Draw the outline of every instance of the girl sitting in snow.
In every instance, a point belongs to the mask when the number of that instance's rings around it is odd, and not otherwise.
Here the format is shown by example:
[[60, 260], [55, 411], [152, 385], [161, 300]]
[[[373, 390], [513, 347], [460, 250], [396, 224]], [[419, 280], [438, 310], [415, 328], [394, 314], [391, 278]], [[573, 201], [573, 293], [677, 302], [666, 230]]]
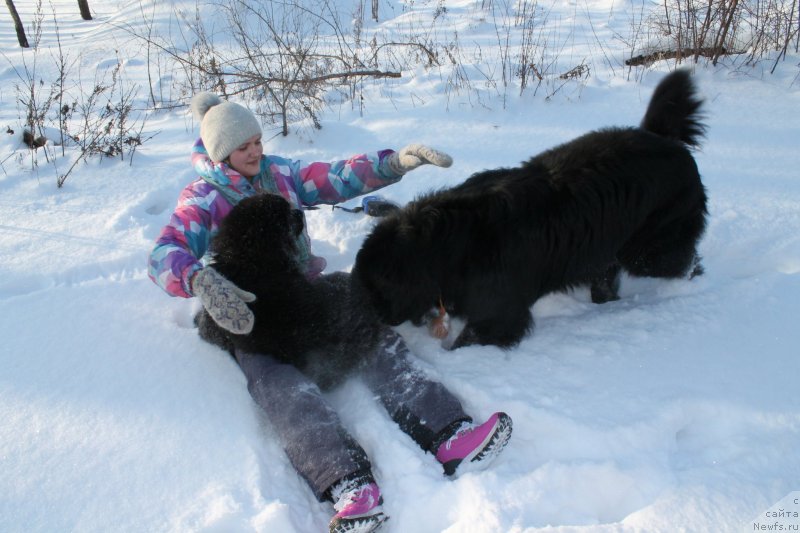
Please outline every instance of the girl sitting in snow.
[[[246, 303], [254, 298], [201, 262], [221, 221], [241, 199], [263, 191], [280, 194], [296, 207], [337, 203], [394, 183], [407, 172], [423, 164], [450, 166], [450, 156], [424, 146], [411, 144], [398, 152], [385, 150], [332, 163], [305, 163], [263, 154], [260, 123], [248, 109], [208, 93], [195, 95], [191, 108], [201, 124], [199, 137], [192, 149], [191, 160], [198, 177], [184, 189], [168, 225], [164, 227], [149, 258], [149, 276], [170, 295], [187, 298], [197, 296], [216, 323], [234, 334], [245, 334], [252, 330], [254, 318]], [[290, 460], [320, 501], [333, 501], [336, 512], [330, 523], [330, 532], [375, 531], [388, 517], [381, 511], [382, 498], [365, 451], [343, 428], [338, 416], [315, 385], [294, 366], [280, 362], [269, 355], [235, 352], [234, 356], [247, 379], [249, 392], [273, 425]], [[398, 334], [389, 328], [376, 353], [365, 355], [364, 381], [402, 429], [441, 463], [446, 474], [453, 475], [468, 467], [484, 466], [506, 445], [511, 432], [511, 419], [503, 413], [495, 413], [483, 424], [473, 424], [458, 401], [443, 385], [427, 378], [411, 361], [408, 348]], [[317, 277], [326, 266], [325, 260], [310, 253], [310, 240], [304, 228], [298, 243], [308, 278]]]

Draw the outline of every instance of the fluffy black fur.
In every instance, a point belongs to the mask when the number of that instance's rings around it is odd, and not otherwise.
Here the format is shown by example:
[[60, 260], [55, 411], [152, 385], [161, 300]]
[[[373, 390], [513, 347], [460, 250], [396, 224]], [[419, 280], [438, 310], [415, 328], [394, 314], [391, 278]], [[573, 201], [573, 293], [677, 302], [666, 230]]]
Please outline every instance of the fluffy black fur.
[[236, 285], [257, 295], [255, 302], [248, 304], [255, 316], [254, 330], [248, 335], [234, 335], [219, 327], [203, 309], [195, 318], [202, 338], [230, 351], [236, 348], [252, 353], [268, 354], [295, 365], [317, 382], [323, 389], [338, 383], [377, 343], [382, 326], [365, 298], [352, 283], [349, 273], [337, 272], [309, 282], [297, 263], [296, 237], [303, 231], [304, 215], [278, 195], [264, 194], [242, 200], [224, 219], [212, 243], [213, 267]]
[[365, 285], [382, 320], [394, 326], [408, 319], [418, 323], [440, 299], [452, 315], [465, 318], [467, 324], [451, 347], [477, 343], [513, 347], [534, 325], [529, 308], [543, 295], [581, 285], [591, 284], [592, 301], [600, 303], [616, 299], [621, 268], [634, 275], [673, 278], [701, 273], [696, 247], [706, 225], [706, 193], [689, 147], [697, 147], [704, 131], [700, 115], [701, 105], [687, 71], [675, 71], [657, 86], [640, 127], [610, 128], [592, 132], [535, 156], [517, 168], [503, 168], [477, 173], [458, 186], [422, 196], [380, 222], [368, 236], [358, 254], [353, 274]]

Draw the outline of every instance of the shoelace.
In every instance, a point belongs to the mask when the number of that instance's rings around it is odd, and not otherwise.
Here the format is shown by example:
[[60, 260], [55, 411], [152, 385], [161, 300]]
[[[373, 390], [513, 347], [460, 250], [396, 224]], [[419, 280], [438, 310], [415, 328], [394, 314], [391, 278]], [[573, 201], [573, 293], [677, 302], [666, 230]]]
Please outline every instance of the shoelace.
[[373, 502], [371, 491], [369, 491], [369, 486], [360, 486], [351, 488], [342, 492], [334, 506], [335, 511], [341, 511], [350, 505], [357, 502], [364, 497], [366, 492], [366, 498], [369, 498], [368, 506], [371, 507]]
[[443, 445], [445, 449], [449, 450], [455, 440], [456, 440], [473, 429], [473, 425], [471, 423], [464, 421], [459, 428], [455, 431], [453, 435], [447, 439]]

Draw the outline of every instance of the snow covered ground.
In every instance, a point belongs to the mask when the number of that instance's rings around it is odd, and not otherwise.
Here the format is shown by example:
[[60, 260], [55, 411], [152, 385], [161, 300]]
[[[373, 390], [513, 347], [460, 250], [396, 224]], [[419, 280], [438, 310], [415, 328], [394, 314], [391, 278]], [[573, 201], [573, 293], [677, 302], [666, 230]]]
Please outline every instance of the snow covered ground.
[[[423, 330], [405, 324], [399, 328], [425, 367], [454, 391], [477, 418], [502, 409], [514, 417], [515, 431], [508, 448], [491, 469], [452, 480], [393, 423], [357, 380], [330, 394], [345, 422], [372, 458], [384, 495], [389, 532], [695, 532], [756, 531], [760, 524], [800, 529], [798, 494], [800, 470], [800, 86], [795, 54], [770, 75], [765, 67], [698, 65], [695, 78], [707, 102], [709, 134], [697, 158], [710, 198], [710, 224], [700, 247], [707, 274], [690, 282], [624, 278], [621, 301], [593, 306], [586, 290], [548, 296], [534, 306], [536, 331], [511, 351], [475, 346], [448, 353]], [[247, 392], [243, 376], [229, 356], [200, 340], [190, 324], [197, 302], [168, 297], [146, 277], [146, 258], [181, 189], [192, 177], [187, 155], [197, 132], [185, 109], [151, 115], [146, 130], [160, 133], [138, 150], [132, 162], [107, 159], [81, 163], [60, 189], [53, 164], [42, 161], [35, 170], [21, 141], [15, 70], [32, 54], [16, 50], [9, 16], [0, 21], [0, 420], [0, 532], [112, 531], [324, 532], [332, 506], [317, 502], [293, 470]], [[597, 59], [585, 86], [547, 96], [528, 93], [474, 104], [445, 90], [439, 74], [418, 69], [383, 85], [367, 86], [363, 113], [342, 102], [324, 113], [321, 131], [269, 139], [266, 151], [305, 160], [330, 160], [365, 151], [423, 141], [450, 153], [456, 161], [450, 169], [423, 167], [381, 193], [402, 204], [428, 188], [454, 184], [483, 168], [510, 165], [598, 126], [638, 124], [655, 83], [674, 66], [667, 63], [629, 72], [619, 66], [623, 49], [610, 43], [601, 53], [614, 57], [616, 67]], [[329, 270], [348, 270], [374, 218], [323, 208], [307, 215], [316, 253], [329, 259]], [[102, 64], [112, 58], [113, 23], [132, 22], [152, 0], [90, 2], [97, 11], [91, 32], [77, 22], [62, 46]], [[551, 17], [565, 23], [574, 13], [598, 13], [593, 32], [609, 35], [626, 23], [621, 13], [636, 6], [608, 1], [553, 4]], [[143, 61], [134, 49], [120, 49], [128, 78], [147, 83]], [[454, 25], [478, 16], [478, 2], [446, 2]], [[565, 44], [564, 57], [581, 57], [590, 41], [582, 34]], [[396, 7], [381, 24], [390, 27], [406, 16], [399, 2], [385, 2]], [[52, 3], [77, 19], [77, 8], [65, 0]], [[75, 154], [55, 161], [62, 173]]]

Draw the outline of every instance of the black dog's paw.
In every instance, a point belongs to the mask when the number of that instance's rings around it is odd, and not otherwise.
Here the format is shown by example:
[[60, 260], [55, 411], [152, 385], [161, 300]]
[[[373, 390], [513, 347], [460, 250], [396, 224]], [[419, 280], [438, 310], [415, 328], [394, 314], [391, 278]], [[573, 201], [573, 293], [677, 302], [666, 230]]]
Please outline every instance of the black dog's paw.
[[488, 343], [483, 341], [477, 331], [470, 324], [466, 324], [462, 330], [454, 340], [448, 345], [446, 340], [443, 344], [446, 350], [452, 351], [457, 349], [474, 345], [483, 345]]
[[696, 255], [693, 261], [693, 265], [688, 275], [688, 279], [692, 279], [705, 273], [705, 269], [701, 262], [701, 257], [698, 255]]
[[524, 307], [515, 310], [507, 306], [503, 310], [499, 311], [490, 318], [485, 318], [475, 321], [468, 321], [449, 349], [453, 350], [462, 347], [473, 345], [493, 345], [503, 349], [511, 349], [517, 346], [521, 341], [534, 327], [533, 318], [529, 309]]
[[607, 284], [592, 283], [590, 290], [592, 303], [601, 304], [613, 301], [619, 300], [620, 298], [616, 290]]
[[592, 302], [598, 304], [606, 303], [612, 301], [619, 300], [620, 298], [618, 293], [620, 285], [621, 266], [618, 264], [611, 264], [603, 274], [596, 277], [591, 281], [590, 290]]

